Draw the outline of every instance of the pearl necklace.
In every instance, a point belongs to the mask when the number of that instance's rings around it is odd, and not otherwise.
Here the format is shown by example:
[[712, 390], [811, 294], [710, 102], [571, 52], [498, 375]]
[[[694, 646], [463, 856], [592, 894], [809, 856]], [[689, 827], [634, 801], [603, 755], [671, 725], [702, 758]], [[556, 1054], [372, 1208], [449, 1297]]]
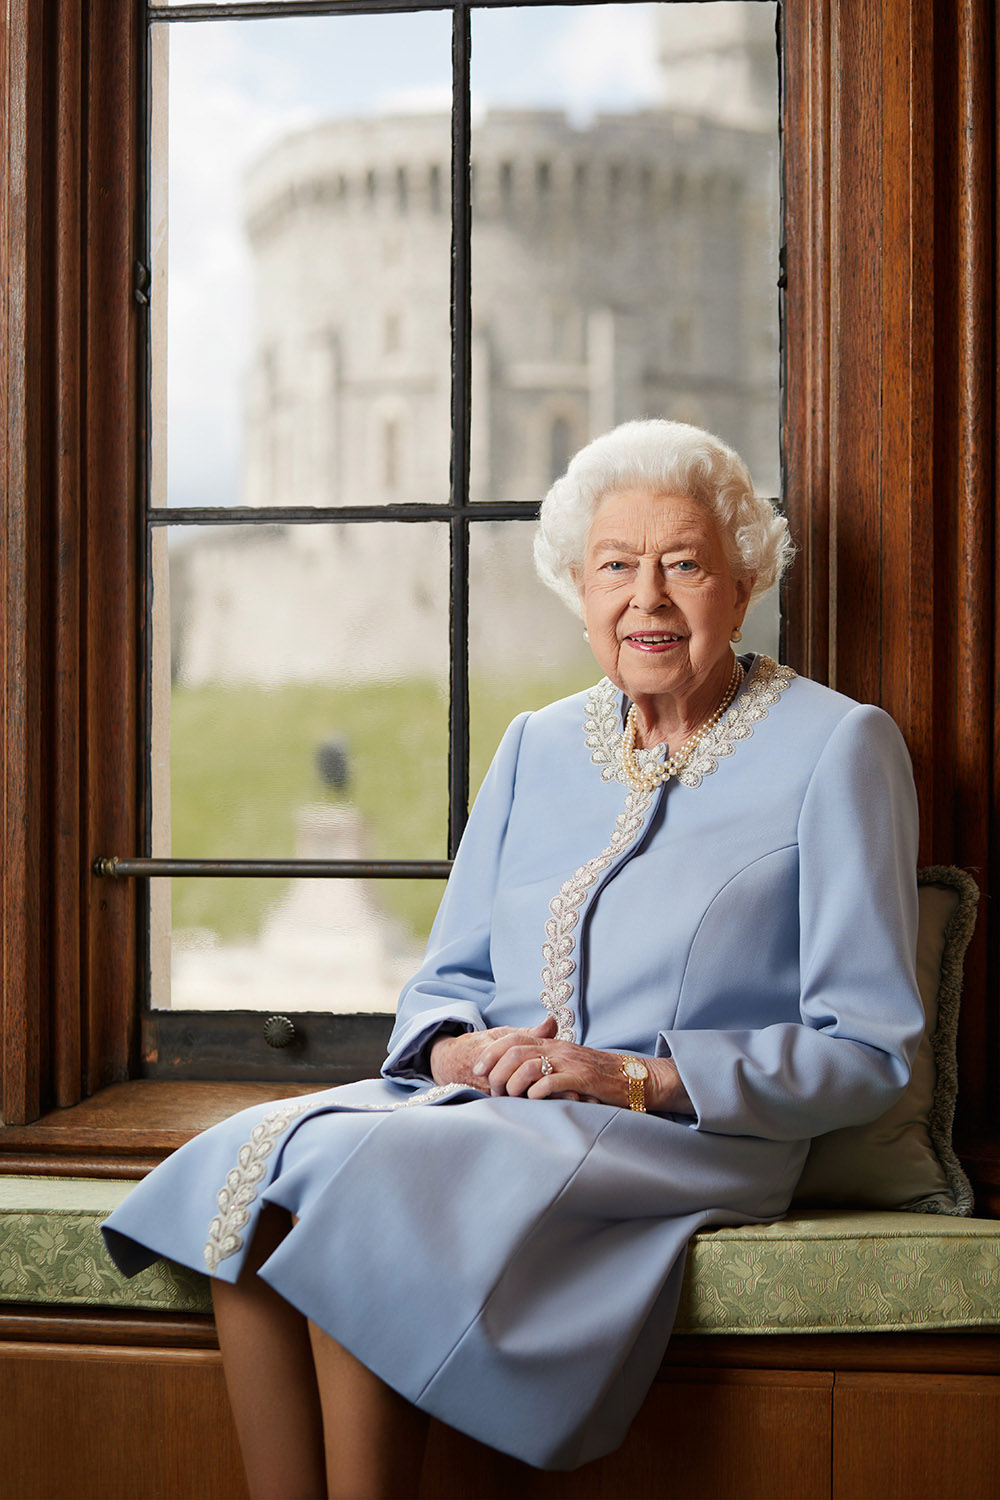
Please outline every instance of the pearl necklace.
[[621, 746], [621, 764], [626, 777], [636, 790], [649, 792], [679, 773], [687, 764], [699, 746], [715, 726], [732, 703], [743, 681], [744, 671], [739, 659], [735, 657], [732, 674], [722, 699], [712, 714], [665, 762], [656, 764], [646, 771], [640, 767], [635, 750], [637, 730], [637, 709], [633, 702], [627, 715]]

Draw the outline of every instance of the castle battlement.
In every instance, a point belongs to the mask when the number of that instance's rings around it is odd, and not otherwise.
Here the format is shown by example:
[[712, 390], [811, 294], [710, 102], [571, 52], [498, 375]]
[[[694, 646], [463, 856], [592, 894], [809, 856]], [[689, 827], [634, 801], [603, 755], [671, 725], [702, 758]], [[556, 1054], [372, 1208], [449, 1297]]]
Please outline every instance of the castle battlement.
[[[471, 151], [474, 214], [477, 218], [550, 215], [557, 209], [581, 224], [605, 222], [610, 214], [661, 216], [664, 212], [705, 210], [735, 202], [758, 178], [766, 144], [758, 135], [675, 111], [647, 110], [626, 115], [601, 114], [588, 125], [576, 125], [559, 110], [490, 110], [473, 128]], [[255, 164], [245, 180], [246, 224], [251, 241], [256, 247], [301, 214], [380, 220], [447, 217], [450, 198], [450, 120], [443, 115], [391, 116], [326, 121], [280, 141]]]

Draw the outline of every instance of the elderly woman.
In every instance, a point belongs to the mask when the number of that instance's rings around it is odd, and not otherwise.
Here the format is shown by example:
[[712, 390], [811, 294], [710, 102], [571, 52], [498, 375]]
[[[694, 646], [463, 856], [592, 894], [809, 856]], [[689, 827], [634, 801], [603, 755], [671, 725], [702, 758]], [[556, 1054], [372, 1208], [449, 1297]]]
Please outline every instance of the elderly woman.
[[507, 732], [479, 794], [420, 970], [404, 990], [381, 1078], [242, 1113], [180, 1150], [130, 1196], [106, 1226], [111, 1253], [130, 1274], [160, 1255], [211, 1271], [224, 1361], [253, 1496], [399, 1497], [416, 1490], [425, 1413], [540, 1467], [571, 1468], [618, 1446], [660, 1363], [675, 1314], [687, 1241], [700, 1227], [771, 1220], [785, 1212], [813, 1135], [880, 1115], [904, 1087], [923, 1021], [914, 981], [916, 812], [907, 752], [893, 721], [762, 657], [733, 653], [748, 604], [775, 584], [789, 549], [785, 523], [754, 493], [744, 464], [714, 436], [679, 423], [629, 422], [581, 451], [543, 503], [535, 551], [540, 574], [583, 619], [603, 679], [591, 691], [518, 718]]

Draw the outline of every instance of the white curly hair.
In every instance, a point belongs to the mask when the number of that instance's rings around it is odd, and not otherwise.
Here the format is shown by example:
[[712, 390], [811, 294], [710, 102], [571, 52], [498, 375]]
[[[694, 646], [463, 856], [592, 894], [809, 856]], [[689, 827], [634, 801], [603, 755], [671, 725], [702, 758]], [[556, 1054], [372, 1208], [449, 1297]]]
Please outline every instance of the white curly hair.
[[692, 425], [660, 419], [628, 421], [589, 443], [572, 458], [565, 475], [554, 483], [542, 504], [534, 544], [535, 565], [541, 579], [579, 616], [582, 612], [573, 573], [581, 572], [589, 532], [599, 506], [610, 494], [630, 487], [691, 499], [709, 509], [720, 526], [735, 578], [754, 576], [751, 603], [771, 589], [781, 577], [794, 552], [786, 521], [769, 500], [755, 495], [749, 472], [740, 457], [716, 436]]

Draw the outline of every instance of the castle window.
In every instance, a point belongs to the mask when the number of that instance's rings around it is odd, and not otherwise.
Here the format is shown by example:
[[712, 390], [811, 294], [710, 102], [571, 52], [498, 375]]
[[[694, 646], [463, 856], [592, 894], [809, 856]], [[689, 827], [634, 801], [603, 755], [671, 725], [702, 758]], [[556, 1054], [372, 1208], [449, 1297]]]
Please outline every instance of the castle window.
[[383, 353], [388, 356], [398, 353], [401, 347], [401, 315], [397, 312], [393, 311], [386, 314], [383, 323]]
[[382, 484], [385, 489], [391, 491], [398, 489], [400, 481], [400, 429], [398, 420], [391, 419], [384, 422], [382, 430]]
[[691, 361], [693, 354], [693, 315], [689, 309], [676, 312], [673, 316], [670, 354], [673, 361], [680, 364], [686, 364]]
[[513, 165], [511, 161], [505, 160], [500, 163], [499, 172], [499, 192], [501, 204], [505, 211], [510, 209], [513, 195]]
[[550, 483], [553, 483], [564, 474], [573, 452], [571, 426], [567, 419], [561, 416], [554, 419], [549, 430], [549, 471]]
[[407, 170], [403, 167], [398, 167], [395, 175], [396, 205], [399, 212], [405, 213], [408, 206], [408, 181]]
[[539, 195], [544, 196], [549, 192], [551, 185], [551, 166], [550, 162], [543, 160], [536, 163], [536, 184]]
[[435, 163], [430, 166], [428, 176], [428, 186], [429, 202], [431, 211], [434, 215], [441, 213], [443, 206], [441, 172], [440, 167]]

